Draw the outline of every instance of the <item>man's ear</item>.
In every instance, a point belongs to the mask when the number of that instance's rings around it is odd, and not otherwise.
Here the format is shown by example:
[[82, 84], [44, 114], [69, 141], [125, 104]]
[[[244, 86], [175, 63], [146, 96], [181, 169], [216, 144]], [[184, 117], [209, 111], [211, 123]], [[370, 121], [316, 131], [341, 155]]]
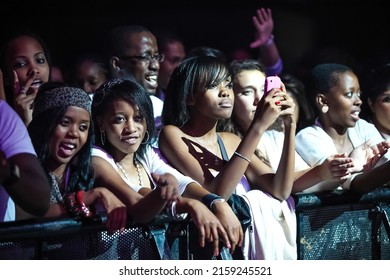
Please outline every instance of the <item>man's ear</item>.
[[111, 57], [110, 61], [110, 65], [112, 69], [116, 72], [118, 72], [122, 69], [121, 68], [119, 64], [119, 58], [115, 56]]

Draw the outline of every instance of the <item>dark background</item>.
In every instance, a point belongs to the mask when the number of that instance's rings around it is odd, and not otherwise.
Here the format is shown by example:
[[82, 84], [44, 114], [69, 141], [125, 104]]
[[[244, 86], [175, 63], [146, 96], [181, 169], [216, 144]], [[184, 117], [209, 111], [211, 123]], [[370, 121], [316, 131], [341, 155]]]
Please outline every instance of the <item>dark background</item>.
[[26, 26], [40, 34], [47, 43], [52, 52], [54, 64], [67, 68], [77, 54], [86, 51], [99, 51], [104, 42], [104, 37], [108, 30], [120, 24], [136, 24], [143, 25], [151, 29], [165, 26], [174, 30], [182, 37], [188, 49], [196, 46], [205, 45], [221, 49], [227, 53], [238, 47], [247, 47], [254, 37], [254, 30], [251, 19], [258, 7], [271, 7], [273, 12], [275, 40], [279, 48], [286, 70], [294, 72], [299, 68], [301, 59], [314, 50], [330, 46], [345, 50], [360, 62], [364, 62], [387, 52], [389, 48], [389, 34], [390, 20], [388, 14], [381, 1], [355, 1], [337, 0], [330, 1], [316, 0], [271, 0], [267, 1], [241, 0], [220, 1], [218, 0], [178, 1], [88, 0], [84, 1], [18, 1], [2, 0], [0, 21], [2, 38], [12, 32]]

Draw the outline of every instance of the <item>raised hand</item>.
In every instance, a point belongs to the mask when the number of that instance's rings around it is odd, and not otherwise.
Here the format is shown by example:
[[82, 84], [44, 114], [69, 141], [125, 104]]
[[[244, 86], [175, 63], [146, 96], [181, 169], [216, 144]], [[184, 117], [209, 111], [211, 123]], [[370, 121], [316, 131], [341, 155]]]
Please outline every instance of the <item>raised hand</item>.
[[256, 30], [255, 37], [255, 41], [253, 41], [250, 45], [251, 48], [256, 48], [260, 46], [265, 44], [272, 35], [273, 30], [274, 26], [271, 9], [270, 9], [261, 8], [256, 11], [256, 15], [252, 17], [253, 24]]
[[34, 81], [36, 75], [36, 71], [32, 71], [30, 77], [26, 81], [25, 85], [21, 85], [16, 71], [13, 71], [14, 75], [14, 88], [15, 104], [14, 102], [15, 109], [23, 120], [26, 125], [30, 123], [32, 119], [33, 105], [36, 95], [39, 89], [35, 87], [31, 87], [31, 85]]

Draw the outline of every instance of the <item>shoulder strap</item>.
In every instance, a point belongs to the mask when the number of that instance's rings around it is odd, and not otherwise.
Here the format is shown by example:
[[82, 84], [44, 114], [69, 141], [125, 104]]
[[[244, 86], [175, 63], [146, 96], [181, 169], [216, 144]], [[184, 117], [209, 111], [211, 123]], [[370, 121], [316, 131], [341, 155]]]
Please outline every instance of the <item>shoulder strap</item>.
[[218, 145], [219, 145], [223, 160], [228, 161], [229, 159], [228, 155], [226, 151], [226, 149], [222, 140], [218, 134], [217, 133], [217, 137]]

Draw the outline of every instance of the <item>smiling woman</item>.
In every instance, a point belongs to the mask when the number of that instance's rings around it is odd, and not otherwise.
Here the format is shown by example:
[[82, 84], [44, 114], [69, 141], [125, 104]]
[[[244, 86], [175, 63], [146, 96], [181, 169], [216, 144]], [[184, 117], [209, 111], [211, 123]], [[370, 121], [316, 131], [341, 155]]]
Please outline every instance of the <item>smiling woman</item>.
[[[167, 202], [167, 208], [169, 215], [176, 219], [182, 218], [176, 214], [186, 212], [190, 214], [193, 221], [199, 230], [199, 243], [202, 248], [207, 240], [213, 244], [213, 252], [216, 257], [219, 253], [219, 239], [224, 240], [226, 247], [234, 251], [236, 241], [232, 237], [228, 238], [225, 230], [218, 219], [227, 220], [231, 232], [238, 221], [226, 202], [220, 200], [212, 205], [218, 218], [200, 201], [200, 199], [211, 194], [191, 178], [182, 174], [164, 161], [151, 145], [155, 140], [155, 129], [152, 104], [148, 94], [141, 85], [126, 79], [114, 79], [102, 85], [97, 91], [93, 100], [93, 116], [95, 127], [96, 145], [92, 150], [94, 170], [105, 175], [100, 179], [100, 184], [111, 185], [106, 183], [113, 178], [121, 176], [127, 184], [120, 186], [115, 186], [110, 189], [121, 198], [127, 206], [132, 204], [134, 193], [140, 194], [150, 197], [154, 197], [154, 201], [150, 201], [148, 205], [140, 210], [145, 213], [156, 214], [162, 210], [163, 202]], [[133, 211], [129, 211], [129, 215], [134, 215]]]
[[[108, 214], [107, 225], [109, 231], [123, 230], [127, 220], [126, 209], [123, 203], [107, 189], [99, 188], [94, 188], [94, 174], [91, 168], [92, 131], [91, 114], [91, 101], [87, 93], [78, 88], [68, 87], [55, 83], [47, 83], [39, 89], [34, 105], [33, 118], [28, 128], [34, 148], [42, 165], [48, 176], [51, 187], [50, 207], [46, 217], [55, 217], [68, 216], [89, 218], [93, 215], [95, 206]], [[18, 216], [24, 216], [25, 212], [19, 211]]]

